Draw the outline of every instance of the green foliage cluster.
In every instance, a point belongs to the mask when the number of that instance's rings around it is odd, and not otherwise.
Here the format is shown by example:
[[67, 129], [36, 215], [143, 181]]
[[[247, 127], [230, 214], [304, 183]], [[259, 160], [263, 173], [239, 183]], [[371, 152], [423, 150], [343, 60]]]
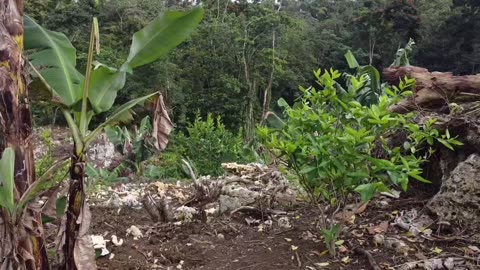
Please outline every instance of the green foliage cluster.
[[194, 122], [189, 124], [186, 132], [178, 131], [174, 133], [168, 146], [166, 152], [162, 153], [156, 160], [152, 160], [146, 167], [144, 176], [153, 179], [185, 178], [189, 174], [183, 166], [182, 159], [188, 160], [197, 175], [205, 175], [218, 176], [224, 173], [220, 163], [229, 162], [239, 162], [239, 163], [252, 161], [252, 157], [244, 152], [244, 146], [243, 137], [241, 131], [236, 134], [226, 129], [220, 116], [215, 118], [210, 113], [205, 120], [198, 115]]
[[154, 140], [151, 135], [152, 129], [151, 120], [149, 116], [145, 116], [142, 120], [138, 128], [134, 126], [134, 131], [130, 131], [125, 127], [122, 128], [118, 126], [108, 127], [104, 129], [109, 140], [114, 144], [115, 150], [122, 154], [125, 158], [124, 162], [138, 174], [142, 175], [143, 170], [142, 166], [142, 162], [147, 160], [153, 156], [157, 152], [154, 144]]
[[[197, 110], [204, 118], [209, 113], [221, 116], [227, 129], [236, 132], [239, 127], [244, 127], [244, 135], [250, 135], [252, 123], [261, 119], [264, 91], [271, 89], [266, 100], [276, 100], [281, 97], [292, 103], [297, 96], [297, 84], [308, 85], [314, 81], [310, 70], [335, 67], [343, 71], [349, 67], [343, 62], [343, 54], [350, 49], [362, 63], [368, 63], [381, 69], [391, 64], [391, 56], [412, 37], [416, 41], [417, 49], [411, 52], [416, 60], [410, 63], [438, 71], [451, 71], [462, 74], [478, 72], [479, 63], [480, 37], [474, 31], [480, 27], [478, 1], [464, 0], [421, 0], [417, 1], [363, 0], [354, 1], [346, 0], [281, 1], [281, 6], [265, 0], [261, 3], [232, 2], [228, 0], [204, 2], [205, 18], [190, 39], [166, 58], [147, 67], [139, 67], [118, 93], [115, 106], [145, 94], [160, 90], [164, 95], [173, 111], [173, 122], [184, 132], [190, 122], [195, 120]], [[150, 0], [125, 0], [102, 2], [98, 7], [87, 1], [33, 0], [26, 2], [26, 12], [47, 27], [67, 34], [78, 51], [78, 65], [81, 71], [85, 69], [88, 46], [89, 27], [92, 16], [97, 16], [101, 25], [102, 49], [97, 58], [99, 62], [115, 67], [121, 66], [129, 52], [130, 35], [142, 28], [161, 11], [183, 8], [172, 2], [158, 2]], [[53, 110], [34, 104], [38, 119], [36, 123], [51, 123]]]
[[188, 124], [187, 132], [175, 131], [171, 136], [169, 145], [164, 152], [158, 152], [153, 145], [151, 134], [152, 127], [148, 116], [143, 119], [138, 127], [134, 126], [130, 129], [113, 126], [105, 129], [108, 138], [114, 144], [116, 151], [124, 156], [123, 163], [111, 172], [104, 169], [97, 169], [92, 166], [87, 166], [87, 174], [92, 181], [107, 183], [126, 180], [126, 177], [120, 177], [126, 169], [134, 170], [137, 178], [155, 180], [169, 181], [189, 177], [189, 173], [181, 160], [186, 159], [192, 166], [197, 175], [205, 175], [218, 176], [224, 173], [220, 163], [227, 162], [246, 162], [253, 161], [254, 157], [245, 151], [242, 132], [235, 134], [226, 129], [220, 116], [215, 118], [209, 113], [205, 120], [198, 115], [194, 122]]
[[109, 185], [113, 183], [122, 182], [127, 182], [130, 178], [121, 175], [124, 168], [122, 164], [110, 171], [111, 170], [100, 168], [96, 168], [88, 163], [85, 172], [87, 176], [87, 187], [93, 189], [99, 186], [104, 185]]
[[[410, 177], [423, 182], [430, 182], [421, 176], [422, 172], [421, 166], [428, 158], [433, 150], [427, 147], [437, 140], [452, 150], [454, 145], [461, 145], [459, 141], [450, 137], [448, 132], [443, 136], [433, 127], [434, 119], [420, 126], [412, 121], [413, 113], [404, 115], [389, 112], [388, 108], [402, 98], [413, 94], [410, 90], [415, 84], [414, 80], [405, 78], [398, 87], [384, 88], [376, 104], [363, 105], [356, 100], [368, 79], [366, 74], [355, 76], [347, 75], [348, 82], [346, 91], [339, 92], [335, 82], [341, 77], [341, 73], [332, 69], [322, 73], [320, 69], [315, 74], [319, 87], [301, 88], [302, 95], [292, 108], [283, 100], [279, 100], [279, 105], [284, 108], [286, 121], [281, 129], [258, 127], [258, 135], [265, 141], [265, 146], [281, 159], [287, 162], [289, 167], [296, 175], [300, 184], [306, 190], [312, 201], [325, 207], [323, 231], [330, 252], [334, 254], [336, 238], [339, 232], [339, 226], [334, 221], [333, 216], [342, 209], [353, 190], [360, 193], [362, 200], [367, 201], [379, 192], [389, 192], [390, 186], [396, 186], [406, 191]], [[393, 141], [400, 133], [402, 143]]]
[[187, 129], [186, 133], [181, 132], [177, 134], [174, 139], [175, 146], [175, 150], [183, 156], [192, 161], [198, 174], [203, 175], [208, 175], [217, 176], [223, 174], [223, 170], [220, 163], [227, 162], [247, 162], [249, 159], [243, 156], [243, 137], [241, 131], [235, 134], [227, 130], [222, 122], [221, 117], [214, 118], [210, 113], [207, 117], [204, 121], [199, 115], [195, 120]]
[[[42, 130], [40, 134], [39, 134], [41, 142], [44, 146], [41, 158], [37, 159], [35, 162], [35, 173], [37, 177], [39, 177], [46, 174], [48, 170], [54, 166], [56, 159], [55, 161], [53, 150], [54, 150], [54, 146], [52, 138], [52, 130], [47, 128]], [[68, 166], [64, 166], [60, 169], [55, 171], [52, 177], [54, 182], [58, 182], [63, 180], [67, 178], [68, 174]]]

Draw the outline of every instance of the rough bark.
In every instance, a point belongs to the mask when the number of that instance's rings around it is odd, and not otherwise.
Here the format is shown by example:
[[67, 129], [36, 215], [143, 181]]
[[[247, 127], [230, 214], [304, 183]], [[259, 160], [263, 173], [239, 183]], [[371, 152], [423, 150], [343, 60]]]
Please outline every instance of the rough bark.
[[429, 72], [427, 69], [413, 66], [403, 66], [399, 67], [390, 67], [383, 70], [384, 79], [389, 83], [393, 85], [398, 85], [399, 81], [405, 77], [416, 78], [416, 89], [414, 89], [414, 96], [403, 100], [390, 109], [394, 112], [403, 113], [415, 110], [422, 110], [449, 111], [448, 105], [452, 103], [462, 103], [480, 100], [480, 75], [459, 76], [455, 76], [451, 73]]
[[[27, 97], [27, 90], [24, 69], [25, 62], [22, 55], [23, 49], [23, 0], [2, 0], [0, 4], [0, 153], [7, 147], [13, 148], [15, 152], [15, 165], [14, 169], [15, 181], [15, 200], [18, 200], [27, 189], [35, 180], [35, 173], [32, 140], [32, 129], [31, 114]], [[5, 212], [0, 212], [0, 269], [49, 269], [47, 255], [43, 237], [43, 230], [40, 212], [29, 206], [21, 219], [12, 220]]]

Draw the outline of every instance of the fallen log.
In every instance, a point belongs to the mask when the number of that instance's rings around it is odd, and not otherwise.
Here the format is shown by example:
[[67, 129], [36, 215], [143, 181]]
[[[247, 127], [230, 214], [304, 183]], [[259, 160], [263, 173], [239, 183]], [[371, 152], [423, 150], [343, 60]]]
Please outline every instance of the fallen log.
[[393, 112], [404, 113], [416, 110], [421, 110], [443, 112], [450, 112], [448, 104], [455, 103], [464, 103], [476, 101], [480, 101], [480, 75], [455, 76], [450, 72], [431, 72], [427, 69], [414, 66], [401, 66], [399, 67], [388, 67], [383, 70], [383, 76], [385, 81], [392, 85], [398, 85], [402, 78], [407, 77], [416, 79], [416, 87], [413, 96], [403, 100], [389, 109]]
[[458, 138], [464, 145], [452, 151], [440, 146], [435, 146], [436, 150], [429, 163], [425, 164], [424, 175], [427, 179], [432, 180], [436, 193], [428, 202], [425, 213], [432, 214], [437, 222], [431, 227], [439, 231], [443, 227], [448, 227], [453, 234], [461, 234], [462, 229], [474, 232], [469, 238], [478, 242], [480, 238], [480, 218], [479, 214], [480, 200], [480, 183], [477, 178], [480, 171], [480, 74], [474, 75], [456, 76], [448, 72], [431, 72], [424, 68], [412, 66], [403, 66], [401, 67], [389, 67], [383, 70], [384, 80], [393, 85], [398, 85], [401, 79], [405, 77], [414, 78], [416, 83], [413, 96], [402, 100], [390, 108], [390, 112], [403, 113], [414, 111], [419, 112], [414, 120], [421, 125], [432, 118], [436, 120], [434, 127], [442, 133], [448, 129], [450, 135]]

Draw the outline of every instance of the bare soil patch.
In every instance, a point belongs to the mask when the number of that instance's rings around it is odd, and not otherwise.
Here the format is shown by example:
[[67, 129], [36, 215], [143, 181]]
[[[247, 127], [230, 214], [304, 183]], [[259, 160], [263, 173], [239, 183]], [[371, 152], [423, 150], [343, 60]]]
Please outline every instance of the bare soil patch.
[[[108, 245], [109, 250], [115, 255], [112, 259], [107, 256], [98, 259], [99, 269], [234, 269], [238, 270], [257, 269], [373, 269], [365, 255], [355, 251], [356, 247], [368, 251], [381, 269], [396, 269], [404, 263], [436, 257], [463, 256], [468, 264], [478, 267], [472, 259], [480, 255], [471, 248], [479, 243], [471, 243], [460, 236], [441, 237], [430, 240], [410, 236], [404, 231], [391, 224], [402, 211], [416, 208], [420, 212], [427, 200], [420, 198], [411, 198], [395, 201], [387, 205], [373, 201], [361, 213], [357, 213], [347, 222], [338, 244], [340, 252], [336, 258], [329, 257], [321, 240], [321, 234], [317, 226], [317, 212], [306, 205], [295, 211], [289, 212], [288, 217], [291, 227], [287, 228], [278, 227], [278, 219], [272, 216], [272, 225], [247, 224], [245, 220], [251, 217], [238, 213], [231, 217], [221, 217], [205, 223], [197, 222], [179, 225], [171, 223], [153, 223], [148, 214], [143, 210], [108, 208], [96, 207], [92, 209], [93, 216], [92, 233], [105, 236], [108, 240], [113, 233], [126, 241], [120, 246]], [[374, 237], [379, 234], [388, 237], [397, 238], [408, 244], [408, 249], [404, 253], [375, 243]], [[145, 236], [137, 240], [133, 240], [132, 236], [126, 236], [126, 230], [133, 225], [137, 226]], [[480, 269], [480, 268], [450, 268], [454, 269]]]

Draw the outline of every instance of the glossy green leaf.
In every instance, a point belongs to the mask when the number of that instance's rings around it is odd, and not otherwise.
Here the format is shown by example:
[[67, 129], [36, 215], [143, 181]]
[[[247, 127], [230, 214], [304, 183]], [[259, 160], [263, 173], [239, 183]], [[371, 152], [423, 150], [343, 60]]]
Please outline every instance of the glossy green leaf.
[[32, 50], [27, 54], [29, 60], [32, 64], [39, 72], [59, 100], [65, 105], [70, 106], [80, 100], [82, 93], [79, 89], [80, 84], [83, 80], [83, 75], [76, 70], [76, 51], [67, 37], [63, 34], [45, 29], [28, 16], [24, 16], [24, 25], [25, 29], [24, 40], [25, 50]]
[[12, 148], [6, 148], [4, 151], [0, 160], [0, 206], [4, 208], [11, 214], [12, 214], [15, 207], [14, 200], [14, 171], [15, 153]]
[[347, 61], [350, 68], [355, 68], [359, 67], [359, 65], [356, 59], [353, 54], [349, 49], [345, 55], [345, 57]]
[[354, 189], [356, 192], [360, 193], [361, 197], [361, 200], [365, 202], [368, 201], [373, 198], [374, 195], [379, 192], [390, 192], [390, 190], [386, 187], [384, 183], [380, 182], [375, 182], [377, 183], [371, 183], [360, 185]]
[[[118, 91], [124, 87], [126, 79], [126, 73], [121, 71], [116, 70], [105, 66], [100, 66], [93, 70], [91, 74], [90, 89], [88, 98], [91, 105], [95, 113], [99, 113], [107, 111], [112, 107], [116, 98]], [[83, 88], [83, 82], [82, 84], [82, 90]]]
[[443, 139], [437, 138], [438, 141], [447, 148], [453, 151], [454, 151], [454, 149], [452, 145], [447, 141]]
[[432, 182], [424, 178], [419, 174], [422, 172], [418, 171], [411, 171], [413, 172], [409, 172], [408, 175], [413, 178], [421, 182], [426, 183], [430, 183], [428, 184], [432, 183]]
[[131, 72], [132, 69], [152, 62], [164, 56], [186, 39], [187, 39], [202, 19], [204, 12], [202, 8], [195, 8], [188, 12], [174, 11], [168, 11], [161, 14], [153, 21], [148, 25], [134, 34], [132, 43], [129, 55], [121, 70]]
[[284, 100], [286, 99], [281, 98], [279, 100], [278, 98], [277, 105], [280, 107], [286, 109], [290, 108], [290, 107], [286, 101]]

